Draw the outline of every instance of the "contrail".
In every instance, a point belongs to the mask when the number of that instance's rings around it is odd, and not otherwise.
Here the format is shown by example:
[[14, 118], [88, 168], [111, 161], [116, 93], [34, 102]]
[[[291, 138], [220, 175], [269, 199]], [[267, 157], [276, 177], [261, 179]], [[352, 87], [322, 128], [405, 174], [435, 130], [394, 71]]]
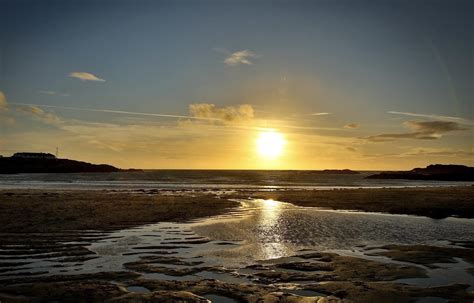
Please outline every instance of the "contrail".
[[447, 116], [446, 116], [431, 114], [422, 114], [406, 112], [394, 111], [389, 111], [386, 113], [401, 115], [416, 117], [420, 117], [427, 118], [443, 120], [450, 120], [461, 121], [465, 123], [471, 123], [473, 122], [469, 120], [464, 118], [459, 117]]
[[[105, 109], [90, 108], [74, 107], [55, 105], [40, 104], [24, 103], [8, 103], [9, 105], [20, 106], [33, 106], [45, 108], [53, 108], [69, 110], [74, 110], [92, 112], [96, 112], [118, 114], [130, 115], [145, 116], [157, 117], [174, 118], [180, 118], [197, 120], [214, 121], [224, 121], [223, 119], [217, 118], [213, 118], [199, 117], [183, 115], [163, 114], [151, 113], [135, 112], [115, 110]], [[335, 128], [313, 127], [298, 126], [290, 125], [280, 125], [279, 128], [284, 128], [306, 130], [337, 130], [339, 131], [343, 129]], [[220, 126], [236, 128], [255, 130], [260, 131], [268, 129], [269, 127], [242, 126], [237, 125], [222, 125]]]
[[75, 110], [93, 112], [111, 113], [116, 114], [136, 115], [143, 116], [163, 117], [170, 118], [182, 118], [200, 120], [222, 121], [222, 119], [216, 118], [210, 118], [200, 117], [181, 115], [164, 114], [150, 113], [136, 112], [124, 111], [104, 109], [88, 108], [74, 107], [54, 105], [37, 104], [21, 103], [8, 103], [9, 105], [24, 106], [32, 106], [48, 108], [53, 108], [69, 110]]

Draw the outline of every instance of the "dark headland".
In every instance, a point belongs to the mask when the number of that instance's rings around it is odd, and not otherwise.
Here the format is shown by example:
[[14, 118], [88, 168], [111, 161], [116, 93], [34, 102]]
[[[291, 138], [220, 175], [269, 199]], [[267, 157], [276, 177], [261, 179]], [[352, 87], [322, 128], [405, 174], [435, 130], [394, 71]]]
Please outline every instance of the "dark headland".
[[326, 169], [324, 170], [319, 172], [319, 173], [324, 174], [361, 174], [357, 171], [355, 171], [348, 169]]
[[451, 165], [433, 164], [435, 165], [430, 165], [425, 168], [415, 168], [409, 171], [403, 171], [383, 172], [366, 177], [372, 179], [397, 179], [420, 180], [454, 181], [474, 181], [474, 167], [470, 167], [462, 165]]
[[45, 153], [17, 153], [10, 157], [0, 157], [0, 174], [36, 173], [78, 173], [101, 172], [118, 172], [123, 170], [113, 166], [105, 164], [95, 164], [73, 160], [56, 158], [54, 155]]

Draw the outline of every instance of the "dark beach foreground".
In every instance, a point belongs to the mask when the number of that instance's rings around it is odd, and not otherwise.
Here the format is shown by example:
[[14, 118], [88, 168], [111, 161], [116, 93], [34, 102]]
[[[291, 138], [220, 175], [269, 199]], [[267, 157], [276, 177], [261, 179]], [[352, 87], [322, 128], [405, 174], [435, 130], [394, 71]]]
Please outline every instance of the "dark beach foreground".
[[[322, 207], [438, 217], [454, 215], [473, 218], [473, 187], [453, 187], [449, 188], [361, 189], [347, 190], [255, 192], [242, 192], [220, 196], [189, 191], [164, 194], [158, 191], [141, 192], [10, 190], [0, 190], [0, 302], [197, 302], [328, 302], [415, 302], [420, 299], [443, 299], [447, 302], [472, 302], [474, 296], [468, 285], [455, 282], [440, 286], [423, 286], [403, 283], [403, 279], [424, 279], [439, 268], [440, 263], [455, 264], [460, 260], [470, 265], [469, 274], [474, 266], [474, 241], [452, 241], [442, 246], [416, 244], [408, 245], [360, 246], [374, 259], [350, 256], [328, 251], [301, 250], [294, 256], [255, 262], [240, 269], [238, 275], [234, 268], [208, 265], [198, 258], [185, 258], [176, 253], [179, 249], [212, 244], [223, 247], [235, 247], [237, 243], [217, 242], [188, 230], [178, 230], [173, 227], [162, 227], [160, 233], [151, 230], [144, 235], [157, 241], [155, 245], [124, 243], [119, 245], [134, 245], [131, 252], [115, 254], [111, 260], [127, 259], [120, 271], [106, 269], [107, 264], [102, 264], [89, 273], [69, 274], [77, 267], [99, 259], [99, 252], [91, 248], [91, 243], [122, 241], [112, 235], [112, 231], [129, 230], [155, 222], [188, 222], [203, 217], [231, 214], [240, 205], [230, 198], [254, 197], [279, 200], [307, 207]], [[40, 260], [45, 260], [58, 269], [57, 273], [34, 271]], [[211, 277], [195, 279], [200, 273], [210, 273]], [[135, 241], [132, 235], [127, 241]]]
[[2, 190], [0, 194], [0, 232], [58, 232], [70, 230], [110, 230], [137, 226], [161, 221], [176, 222], [188, 221], [193, 219], [220, 214], [233, 207], [238, 207], [238, 203], [208, 195], [200, 194], [191, 196], [187, 195], [165, 195], [135, 192], [95, 191], [82, 190], [74, 191], [10, 190]]

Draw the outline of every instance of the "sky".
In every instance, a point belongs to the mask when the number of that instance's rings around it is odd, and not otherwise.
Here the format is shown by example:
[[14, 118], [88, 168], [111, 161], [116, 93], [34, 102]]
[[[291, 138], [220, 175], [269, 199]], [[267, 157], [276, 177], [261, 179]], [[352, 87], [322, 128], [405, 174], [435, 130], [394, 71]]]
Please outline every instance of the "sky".
[[[142, 1], [50, 1], [0, 0], [0, 154], [7, 156], [17, 151], [54, 152], [58, 146], [60, 157], [115, 165], [122, 168], [301, 169], [348, 168], [363, 170], [409, 169], [434, 163], [474, 165], [474, 88], [473, 34], [474, 6], [471, 1], [341, 1]], [[259, 137], [268, 132], [278, 133], [283, 150], [275, 157], [259, 153]]]

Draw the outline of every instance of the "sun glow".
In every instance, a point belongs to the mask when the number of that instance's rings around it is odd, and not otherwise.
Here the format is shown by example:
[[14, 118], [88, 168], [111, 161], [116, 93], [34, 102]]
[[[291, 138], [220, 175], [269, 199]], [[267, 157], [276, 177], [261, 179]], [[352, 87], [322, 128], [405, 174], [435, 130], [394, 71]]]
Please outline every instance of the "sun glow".
[[278, 132], [273, 130], [268, 130], [270, 131], [261, 132], [257, 140], [257, 150], [260, 156], [266, 159], [273, 159], [278, 157], [282, 154], [284, 146], [286, 142], [282, 134]]

